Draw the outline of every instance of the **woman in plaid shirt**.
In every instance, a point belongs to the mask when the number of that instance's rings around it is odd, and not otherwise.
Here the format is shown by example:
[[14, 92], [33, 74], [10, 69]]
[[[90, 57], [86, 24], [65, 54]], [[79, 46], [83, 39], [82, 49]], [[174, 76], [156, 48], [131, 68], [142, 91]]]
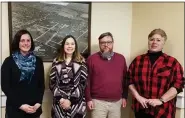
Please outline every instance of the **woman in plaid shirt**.
[[132, 109], [134, 110], [136, 118], [175, 118], [176, 104], [176, 97], [179, 92], [182, 92], [183, 84], [183, 69], [179, 62], [173, 57], [170, 56], [162, 52], [162, 49], [167, 39], [167, 36], [165, 32], [161, 29], [154, 29], [148, 36], [148, 47], [149, 49], [147, 53], [136, 57], [132, 62], [129, 68], [128, 73], [128, 78], [129, 88], [131, 91], [133, 96]]

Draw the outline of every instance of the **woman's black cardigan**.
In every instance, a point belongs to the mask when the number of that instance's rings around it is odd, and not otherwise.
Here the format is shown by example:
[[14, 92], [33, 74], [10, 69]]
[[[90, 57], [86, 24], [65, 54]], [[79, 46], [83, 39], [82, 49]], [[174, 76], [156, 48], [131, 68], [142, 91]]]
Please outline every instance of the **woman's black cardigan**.
[[27, 80], [19, 81], [20, 79], [20, 75], [21, 73], [12, 56], [10, 56], [6, 58], [1, 67], [1, 86], [2, 90], [5, 94], [7, 96], [6, 107], [6, 113], [8, 116], [8, 118], [32, 118], [37, 117], [41, 115], [42, 111], [41, 107], [34, 113], [33, 114], [29, 114], [19, 109], [21, 105], [25, 104], [34, 105], [37, 103], [43, 104], [42, 103], [44, 92], [45, 87], [44, 76], [44, 69], [43, 62], [40, 58], [36, 56], [36, 67], [33, 75], [31, 81]]

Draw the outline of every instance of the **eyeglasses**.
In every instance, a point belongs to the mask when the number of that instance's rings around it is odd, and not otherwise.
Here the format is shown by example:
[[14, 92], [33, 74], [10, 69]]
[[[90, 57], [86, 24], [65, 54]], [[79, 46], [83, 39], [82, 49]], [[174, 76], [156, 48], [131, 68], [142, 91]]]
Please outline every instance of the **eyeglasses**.
[[113, 41], [109, 41], [105, 42], [103, 41], [99, 43], [102, 45], [107, 45], [105, 44], [110, 45], [114, 42]]

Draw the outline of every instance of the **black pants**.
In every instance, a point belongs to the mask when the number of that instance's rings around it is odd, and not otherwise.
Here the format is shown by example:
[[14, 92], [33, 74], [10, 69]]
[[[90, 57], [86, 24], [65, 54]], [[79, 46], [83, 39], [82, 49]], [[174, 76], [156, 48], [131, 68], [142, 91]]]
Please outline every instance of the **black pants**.
[[140, 111], [135, 113], [135, 118], [154, 118], [154, 116], [149, 114], [144, 113], [146, 112]]
[[[7, 113], [5, 113], [5, 118], [9, 118]], [[35, 118], [39, 118], [41, 117], [37, 117]]]

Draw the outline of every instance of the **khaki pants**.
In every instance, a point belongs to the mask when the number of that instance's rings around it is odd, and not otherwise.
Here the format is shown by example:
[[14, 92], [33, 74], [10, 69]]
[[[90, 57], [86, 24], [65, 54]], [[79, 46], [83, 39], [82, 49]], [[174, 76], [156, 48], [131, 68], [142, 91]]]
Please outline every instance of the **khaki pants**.
[[106, 101], [101, 100], [93, 99], [92, 100], [94, 104], [94, 108], [91, 113], [91, 118], [120, 118], [121, 116], [121, 108], [122, 102], [121, 98], [119, 101], [116, 101], [112, 102]]

